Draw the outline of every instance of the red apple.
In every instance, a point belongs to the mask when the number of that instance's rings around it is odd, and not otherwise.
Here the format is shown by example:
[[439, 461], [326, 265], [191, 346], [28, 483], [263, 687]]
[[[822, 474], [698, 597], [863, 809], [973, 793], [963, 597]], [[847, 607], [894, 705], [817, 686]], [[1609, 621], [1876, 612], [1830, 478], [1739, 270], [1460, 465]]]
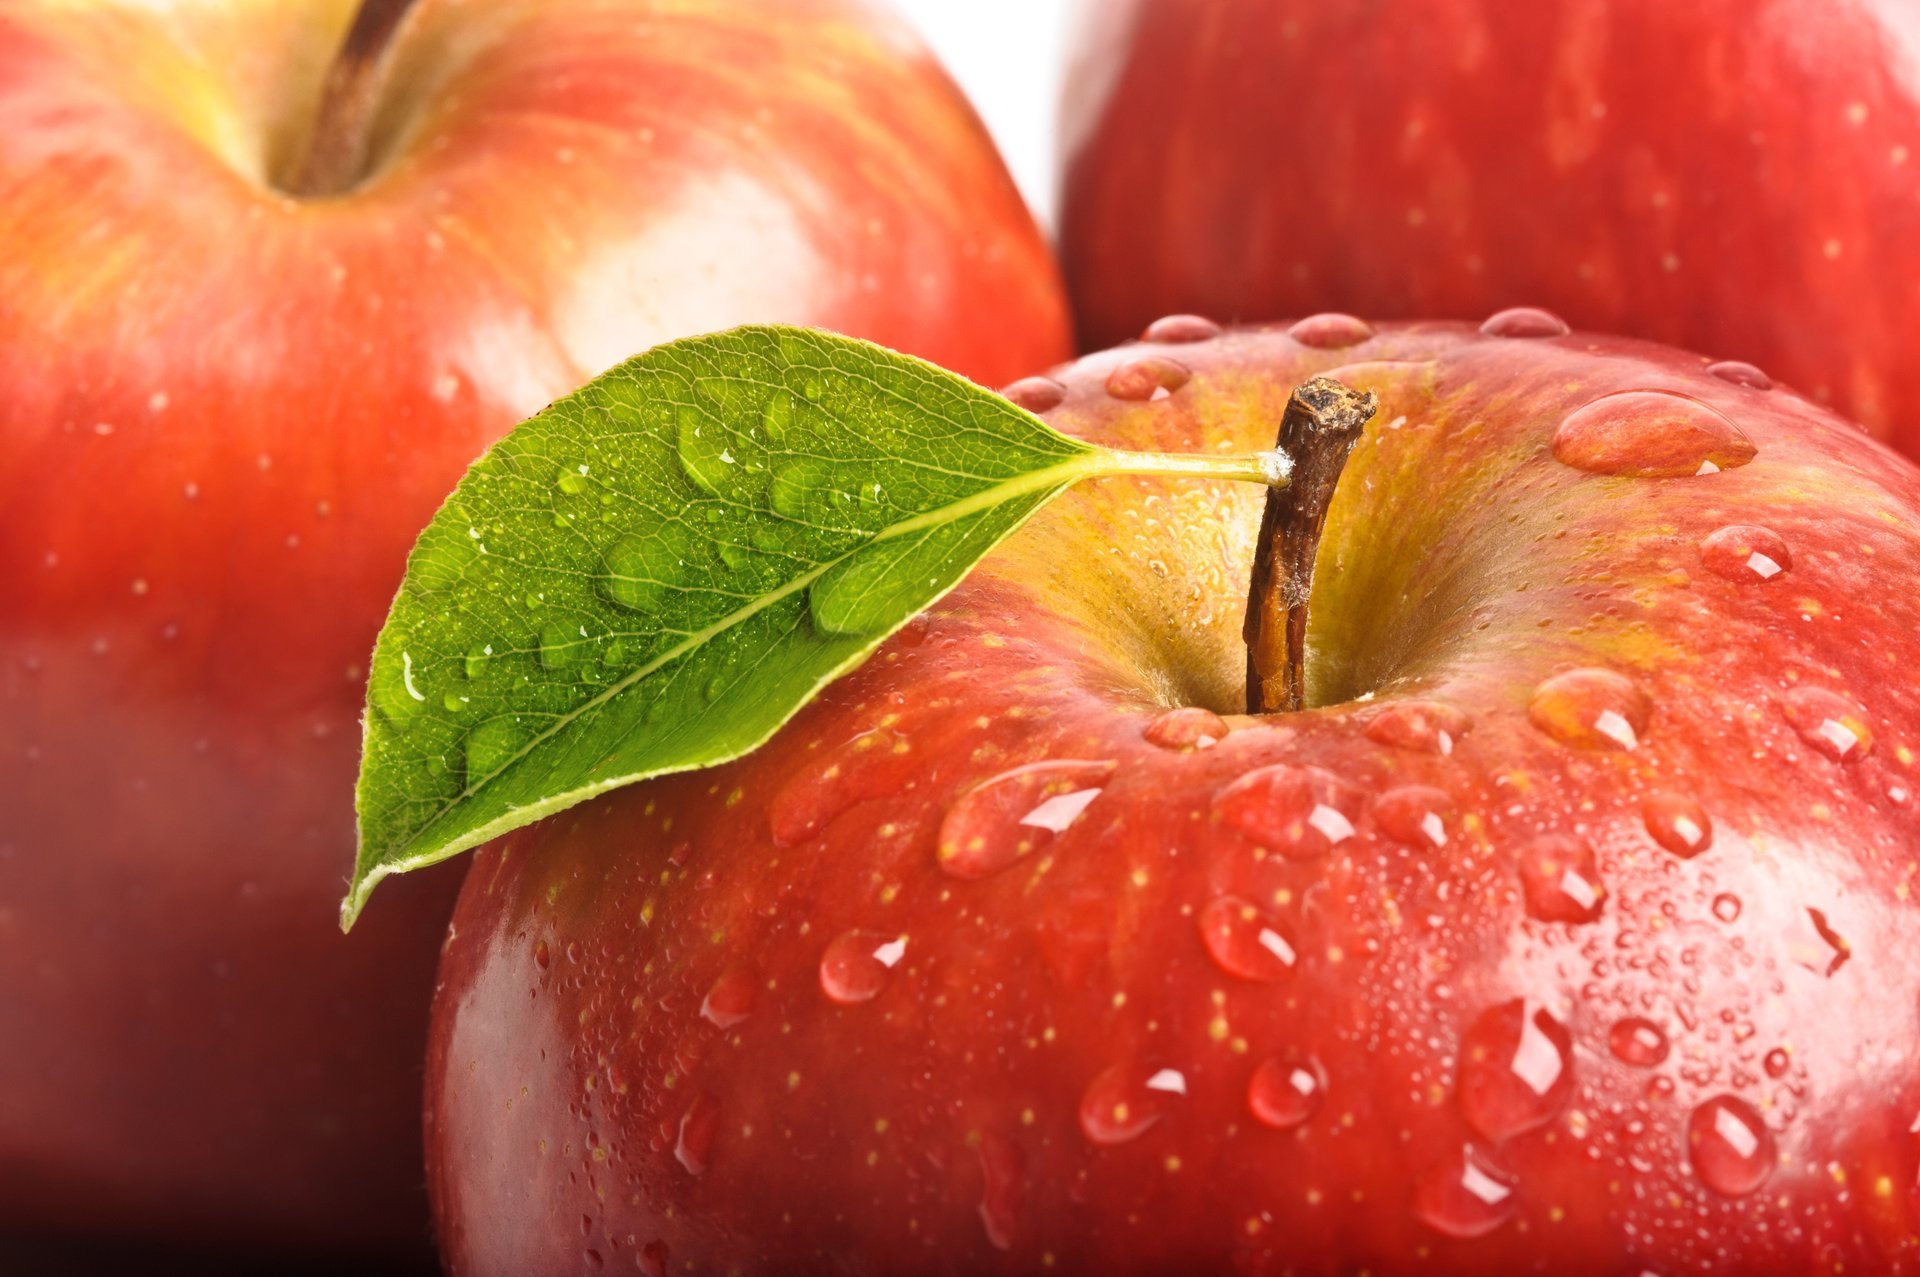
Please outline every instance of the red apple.
[[1153, 316], [1184, 307], [1255, 320], [1331, 306], [1377, 316], [1480, 318], [1503, 306], [1545, 304], [1578, 326], [1642, 335], [1749, 362], [1920, 454], [1920, 367], [1906, 339], [1920, 269], [1920, 18], [1910, 0], [1533, 0], [1216, 0], [1117, 0], [1085, 7], [1065, 105], [1062, 253], [1085, 341], [1100, 346], [1132, 335]]
[[1382, 325], [1337, 316], [1227, 334], [1188, 316], [1008, 392], [1071, 434], [1126, 448], [1241, 451], [1269, 444], [1292, 385], [1324, 372], [1380, 399], [1331, 504], [1307, 629], [1307, 709], [1244, 715], [1240, 629], [1261, 491], [1202, 481], [1110, 480], [1063, 497], [757, 753], [730, 765], [626, 789], [498, 840], [472, 866], [442, 958], [428, 1063], [428, 1180], [451, 1273], [752, 1272], [1741, 1273], [1917, 1271], [1920, 966], [1912, 960], [1919, 606], [1920, 472], [1822, 408], [1665, 346], [1579, 334], [1534, 311], [1492, 326]]
[[445, 875], [405, 887], [350, 943], [337, 935], [336, 906], [353, 845], [352, 785], [366, 657], [414, 534], [472, 456], [514, 422], [609, 363], [666, 337], [749, 319], [812, 322], [900, 345], [982, 378], [1000, 379], [1065, 353], [1065, 312], [1046, 250], [974, 115], [898, 23], [866, 3], [421, 2], [397, 33], [363, 171], [303, 199], [287, 195], [322, 75], [351, 14], [346, 4], [9, 4], [0, 33], [0, 740], [0, 1225], [302, 1246], [425, 1245], [418, 1146], [419, 1066], [432, 964], [455, 881]]

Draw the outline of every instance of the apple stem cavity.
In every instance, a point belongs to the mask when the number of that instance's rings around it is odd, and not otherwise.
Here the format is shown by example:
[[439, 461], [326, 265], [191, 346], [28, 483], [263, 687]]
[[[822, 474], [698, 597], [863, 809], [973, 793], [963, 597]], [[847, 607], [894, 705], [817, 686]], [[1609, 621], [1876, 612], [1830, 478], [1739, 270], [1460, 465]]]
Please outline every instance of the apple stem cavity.
[[414, 7], [415, 0], [363, 0], [324, 80], [312, 127], [282, 186], [289, 194], [304, 198], [322, 198], [345, 193], [364, 179], [374, 117], [389, 68], [394, 37]]
[[1373, 393], [1356, 391], [1329, 377], [1314, 377], [1293, 390], [1279, 426], [1276, 450], [1292, 460], [1290, 482], [1284, 487], [1269, 487], [1259, 535], [1243, 633], [1247, 649], [1246, 701], [1249, 714], [1298, 711], [1305, 706], [1305, 628], [1317, 551], [1336, 486], [1352, 450], [1378, 406]]

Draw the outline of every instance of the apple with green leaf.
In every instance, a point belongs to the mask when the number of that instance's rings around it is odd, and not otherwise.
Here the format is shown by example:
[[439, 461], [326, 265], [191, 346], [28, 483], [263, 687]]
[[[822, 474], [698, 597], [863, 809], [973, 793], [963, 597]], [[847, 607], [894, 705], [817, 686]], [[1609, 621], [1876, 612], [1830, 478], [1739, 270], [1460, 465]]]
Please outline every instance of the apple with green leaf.
[[1479, 318], [1507, 305], [1545, 304], [1578, 326], [1640, 335], [1752, 363], [1920, 456], [1920, 370], [1907, 337], [1920, 249], [1920, 13], [1909, 0], [1312, 0], [1113, 0], [1081, 6], [1063, 116], [1061, 249], [1084, 340], [1099, 346], [1130, 336], [1156, 315], [1186, 307], [1249, 320], [1335, 307], [1375, 316]]
[[465, 465], [513, 423], [634, 350], [675, 335], [757, 319], [814, 323], [884, 340], [983, 379], [1002, 380], [1066, 353], [1064, 307], [1046, 249], [971, 110], [899, 23], [869, 4], [530, 0], [245, 4], [33, 3], [6, 5], [0, 40], [0, 691], [0, 1230], [65, 1229], [301, 1248], [426, 1247], [418, 1138], [419, 1070], [433, 963], [455, 882], [412, 882], [358, 944], [342, 945], [331, 920], [352, 836], [348, 806], [369, 648], [414, 534]]
[[1828, 411], [1734, 367], [1653, 344], [1569, 332], [1553, 314], [1525, 309], [1465, 324], [1371, 325], [1342, 314], [1238, 331], [1175, 315], [1131, 343], [989, 395], [919, 362], [819, 334], [760, 328], [667, 345], [621, 367], [519, 428], [478, 463], [421, 538], [373, 660], [351, 921], [381, 878], [481, 843], [444, 948], [428, 1064], [427, 1161], [442, 1251], [451, 1273], [708, 1272], [1782, 1273], [1918, 1271], [1920, 974], [1910, 960], [1917, 697], [1906, 671], [1920, 627], [1920, 472]]

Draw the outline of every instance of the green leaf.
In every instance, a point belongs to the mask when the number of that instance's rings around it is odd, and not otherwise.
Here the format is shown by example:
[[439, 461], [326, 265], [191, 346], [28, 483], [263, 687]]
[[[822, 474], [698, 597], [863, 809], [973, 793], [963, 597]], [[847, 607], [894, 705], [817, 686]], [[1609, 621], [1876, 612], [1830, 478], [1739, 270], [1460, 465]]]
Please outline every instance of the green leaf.
[[382, 876], [430, 864], [613, 787], [736, 758], [765, 740], [822, 686], [863, 659], [885, 636], [942, 595], [986, 552], [1077, 478], [1136, 465], [1055, 432], [1031, 414], [951, 373], [867, 343], [813, 331], [761, 327], [672, 342], [621, 365], [522, 424], [474, 465], [419, 539], [373, 657], [358, 796], [360, 846], [342, 923], [349, 926]]

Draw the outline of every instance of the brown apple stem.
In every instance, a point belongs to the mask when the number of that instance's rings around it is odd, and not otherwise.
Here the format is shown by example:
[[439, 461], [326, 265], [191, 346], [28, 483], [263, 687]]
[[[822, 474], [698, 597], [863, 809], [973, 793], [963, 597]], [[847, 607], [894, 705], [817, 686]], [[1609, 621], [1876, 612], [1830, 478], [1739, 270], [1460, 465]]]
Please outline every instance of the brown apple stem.
[[364, 176], [373, 118], [391, 60], [388, 55], [396, 35], [416, 0], [363, 0], [324, 81], [314, 122], [305, 147], [283, 188], [295, 196], [314, 198], [344, 193]]
[[1372, 392], [1357, 392], [1330, 378], [1315, 377], [1293, 390], [1278, 431], [1277, 448], [1292, 460], [1291, 480], [1286, 487], [1269, 489], [1260, 531], [1243, 633], [1247, 648], [1247, 710], [1254, 714], [1301, 710], [1304, 704], [1304, 653], [1308, 607], [1317, 552], [1332, 496], [1348, 457], [1377, 406]]

